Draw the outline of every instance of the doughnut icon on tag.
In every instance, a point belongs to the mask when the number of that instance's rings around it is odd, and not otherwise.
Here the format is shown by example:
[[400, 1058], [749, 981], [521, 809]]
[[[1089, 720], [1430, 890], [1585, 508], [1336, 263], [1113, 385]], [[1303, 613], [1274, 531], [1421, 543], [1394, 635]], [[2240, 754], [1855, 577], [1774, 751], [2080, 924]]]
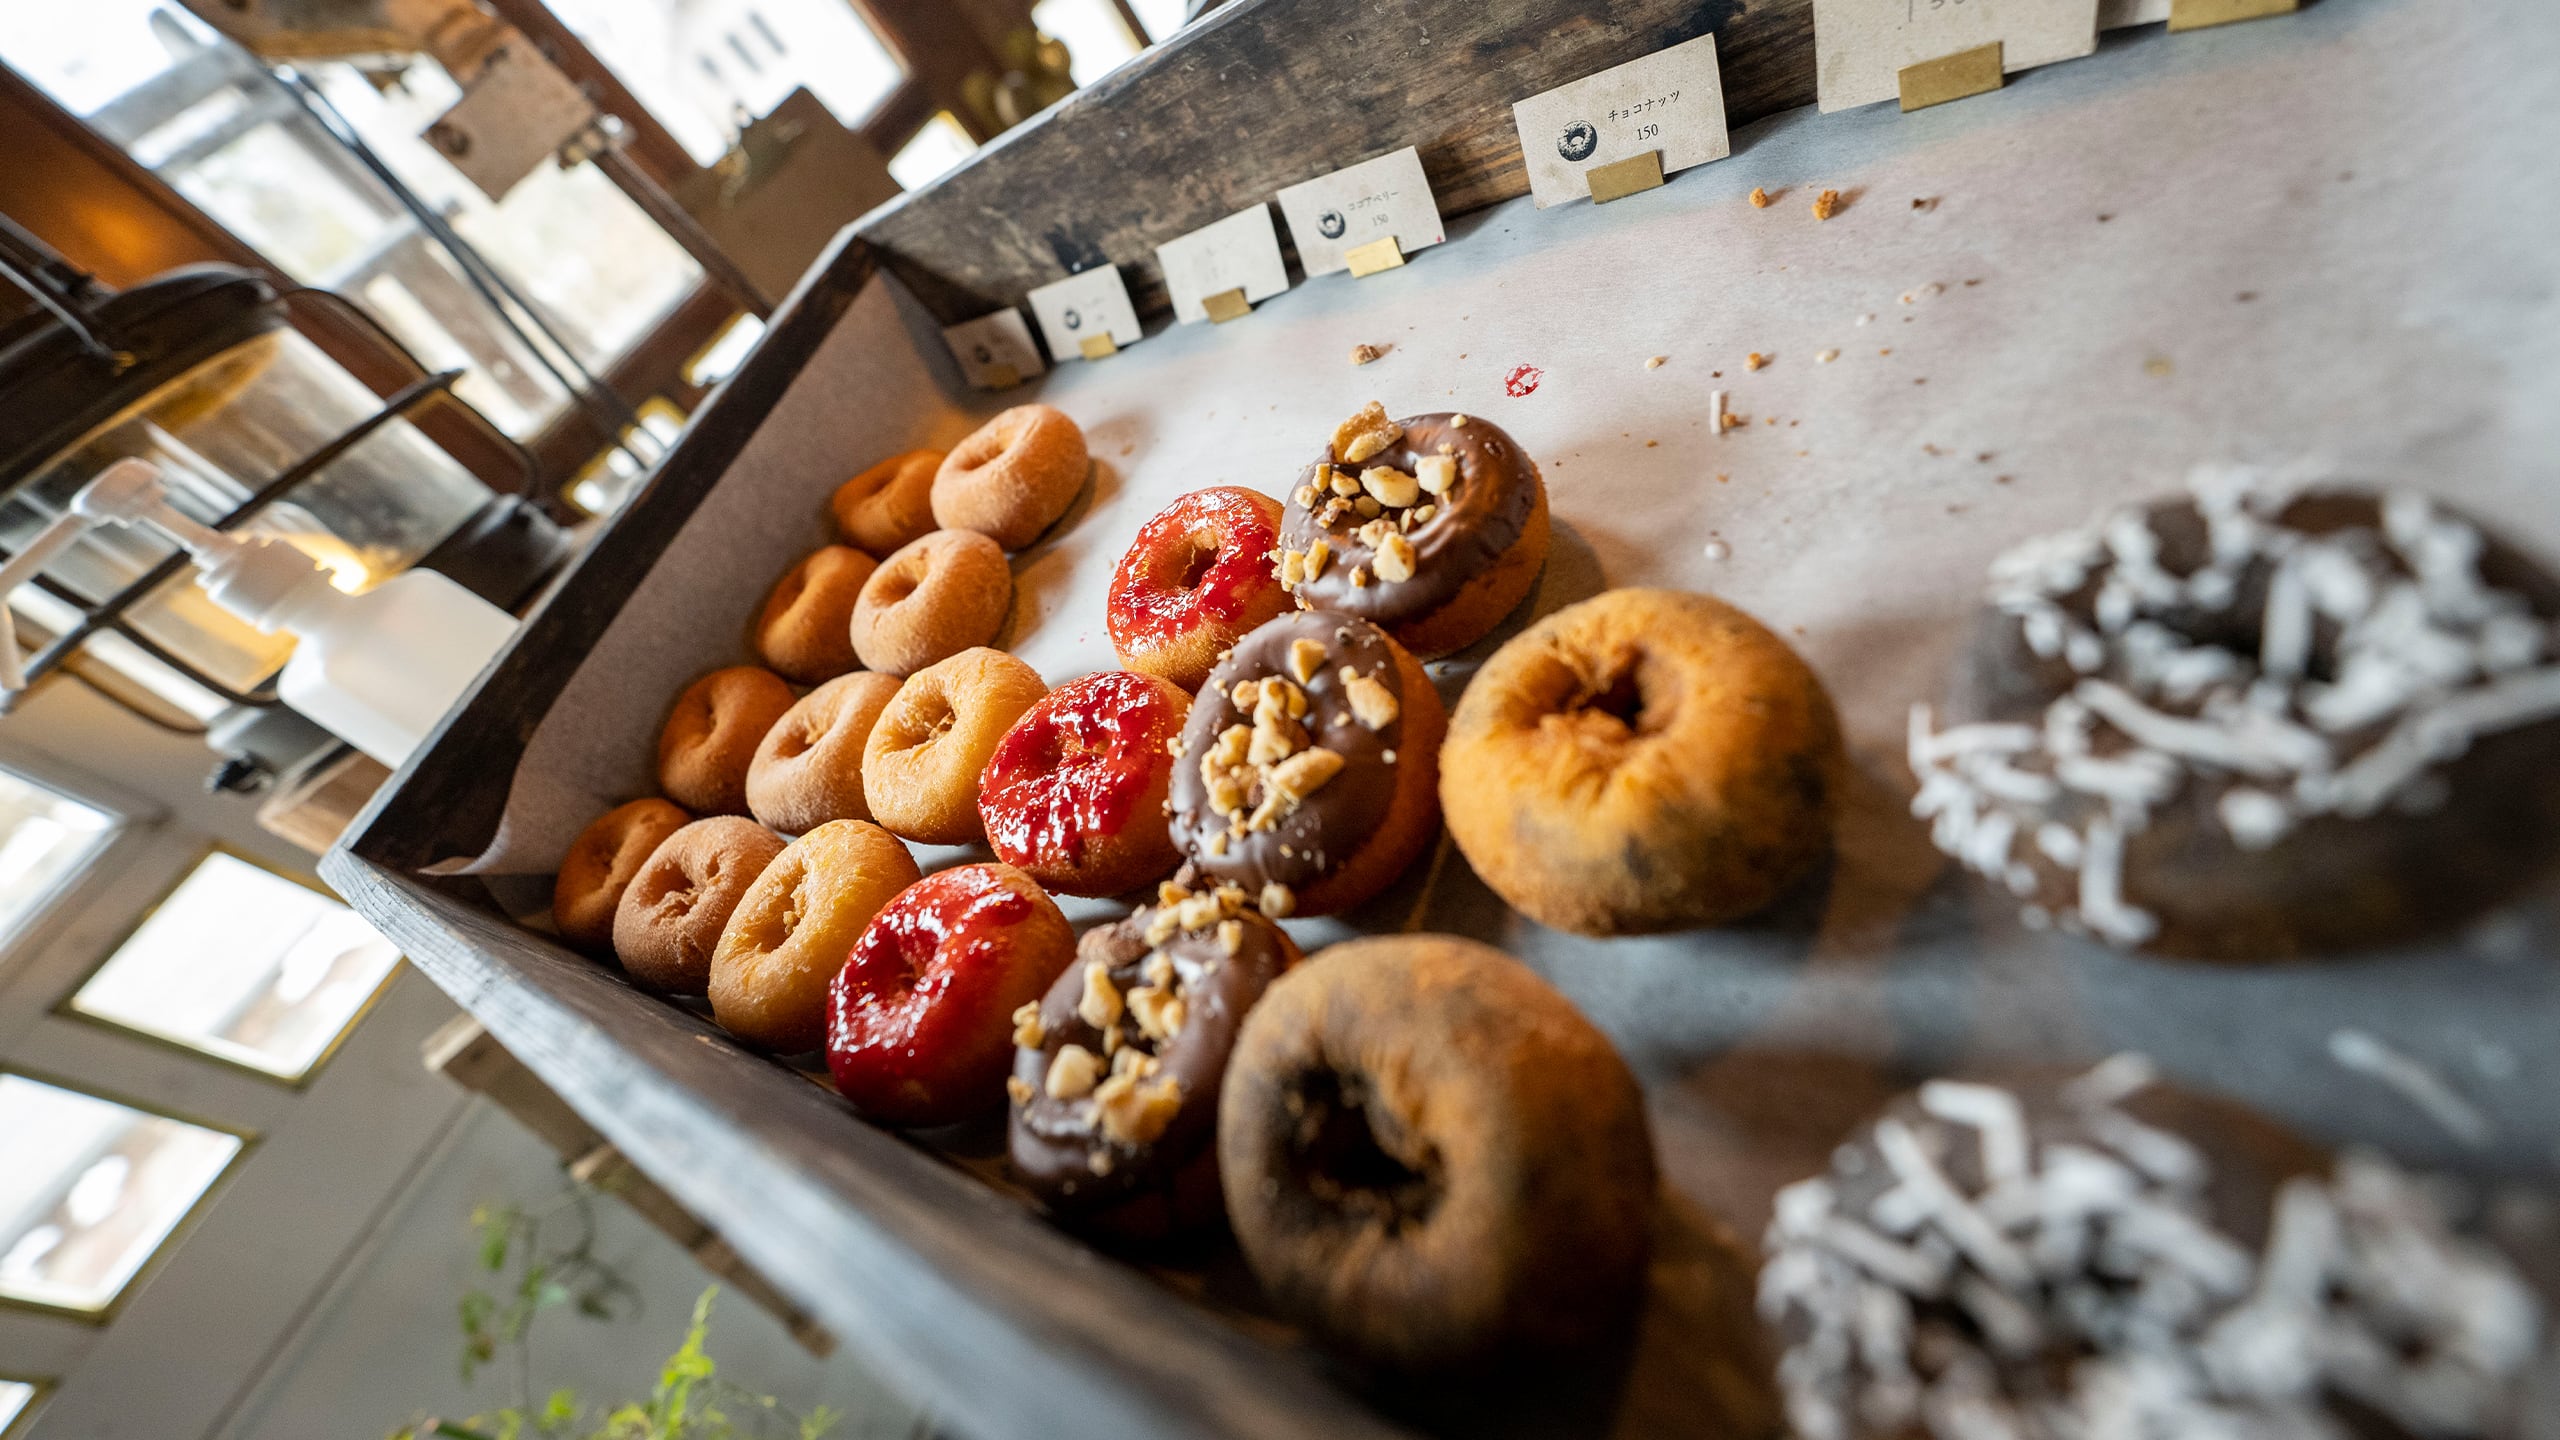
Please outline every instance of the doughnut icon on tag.
[[1559, 154], [1568, 162], [1578, 163], [1588, 159], [1596, 152], [1599, 138], [1595, 127], [1584, 121], [1576, 121], [1563, 130], [1557, 143]]
[[1318, 224], [1319, 231], [1326, 239], [1339, 239], [1347, 232], [1347, 222], [1338, 210], [1327, 210], [1319, 217]]

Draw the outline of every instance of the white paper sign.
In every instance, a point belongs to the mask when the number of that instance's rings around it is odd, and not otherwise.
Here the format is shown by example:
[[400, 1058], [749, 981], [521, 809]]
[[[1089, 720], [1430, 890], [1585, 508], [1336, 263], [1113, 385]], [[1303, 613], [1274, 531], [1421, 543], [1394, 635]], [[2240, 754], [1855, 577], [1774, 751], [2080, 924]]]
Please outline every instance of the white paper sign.
[[1405, 255], [1445, 239], [1439, 212], [1415, 149], [1408, 147], [1278, 191], [1277, 198], [1296, 245], [1304, 272], [1311, 278], [1347, 268], [1346, 252], [1392, 235]]
[[2096, 46], [2098, 0], [1814, 0], [1819, 110], [1829, 112], [1899, 98], [1898, 72], [1905, 66], [1938, 59], [1995, 42], [2002, 43], [2004, 73], [2092, 54]]
[[2171, 0], [2101, 0], [2098, 25], [2101, 31], [2169, 20], [2172, 6]]
[[1713, 34], [1708, 34], [1520, 101], [1513, 106], [1535, 205], [1541, 209], [1591, 194], [1584, 171], [1658, 150], [1665, 175], [1731, 154]]
[[1084, 359], [1082, 345], [1092, 336], [1107, 335], [1118, 348], [1136, 344], [1144, 334], [1117, 266], [1105, 265], [1032, 290], [1028, 298], [1052, 357], [1059, 362]]
[[1178, 323], [1195, 323], [1208, 318], [1202, 302], [1208, 297], [1241, 287], [1248, 303], [1257, 303], [1288, 288], [1286, 268], [1268, 206], [1260, 202], [1160, 246], [1157, 252]]
[[1046, 368], [1028, 326], [1018, 309], [1009, 308], [943, 329], [944, 340], [971, 385], [984, 389], [1001, 389], [1044, 372]]

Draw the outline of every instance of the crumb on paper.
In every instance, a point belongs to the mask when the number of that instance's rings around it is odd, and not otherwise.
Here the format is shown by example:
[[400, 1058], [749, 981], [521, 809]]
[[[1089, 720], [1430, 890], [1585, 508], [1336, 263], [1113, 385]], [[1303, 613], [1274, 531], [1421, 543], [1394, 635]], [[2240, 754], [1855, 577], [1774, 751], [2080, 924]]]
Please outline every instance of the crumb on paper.
[[1717, 473], [1716, 480], [1718, 484], [1730, 483], [1730, 479], [1729, 474], [1723, 473]]
[[1946, 453], [1933, 443], [1924, 443], [1921, 447], [1923, 452], [1933, 457], [1942, 455]]
[[1754, 208], [1768, 209], [1772, 202], [1770, 195], [1764, 187], [1755, 186], [1749, 194], [1749, 201]]
[[1995, 477], [1995, 484], [2006, 485], [2013, 483], [2015, 476], [2004, 474]]
[[1727, 429], [1726, 418], [1727, 392], [1721, 390], [1711, 391], [1710, 418], [1711, 429], [1719, 436]]
[[1817, 363], [1826, 364], [1831, 363], [1839, 357], [1840, 352], [1835, 348], [1827, 348], [1817, 352], [1815, 358]]
[[1645, 363], [1645, 368], [1649, 370], [1660, 369], [1667, 361], [1667, 356], [1658, 354], [1650, 357]]
[[1356, 366], [1364, 366], [1384, 356], [1393, 347], [1364, 343], [1354, 344], [1350, 351], [1350, 363]]
[[1876, 317], [1873, 313], [1864, 313], [1859, 316], [1855, 323], [1859, 326], [1864, 326], [1872, 323]]
[[1658, 448], [1659, 444], [1658, 440], [1649, 439], [1646, 443], [1646, 448]]
[[2158, 377], [2165, 377], [2174, 373], [2174, 363], [2166, 356], [2154, 356], [2146, 361], [2144, 367], [2146, 373]]
[[1995, 452], [1978, 452], [1975, 458], [1977, 463], [1988, 464], [1994, 459]]
[[1939, 203], [1938, 197], [1915, 197], [1911, 202], [1911, 209], [1915, 211], [1933, 211]]
[[1878, 351], [1879, 356], [1889, 356], [1893, 353], [1891, 347], [1880, 347]]
[[1769, 357], [1765, 356], [1760, 352], [1751, 352], [1746, 356], [1745, 366], [1748, 371], [1757, 371], [1769, 363]]
[[1812, 207], [1815, 218], [1819, 221], [1826, 221], [1834, 216], [1842, 206], [1841, 193], [1834, 189], [1825, 189], [1819, 193], [1813, 202]]

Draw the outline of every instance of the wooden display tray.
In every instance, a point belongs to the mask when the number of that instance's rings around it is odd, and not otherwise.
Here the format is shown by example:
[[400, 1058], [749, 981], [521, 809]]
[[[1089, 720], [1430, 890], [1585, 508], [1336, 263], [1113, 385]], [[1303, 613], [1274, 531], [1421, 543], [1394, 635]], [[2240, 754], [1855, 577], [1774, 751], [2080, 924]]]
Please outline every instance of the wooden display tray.
[[[2127, 1042], [2319, 1135], [2536, 1178], [2560, 1164], [2559, 1057], [2516, 1038], [2560, 1030], [2560, 987], [2538, 955], [2558, 931], [2547, 886], [2489, 939], [2332, 970], [2194, 971], [2025, 935], [1941, 867], [1901, 810], [1897, 707], [1928, 692], [1990, 552], [2126, 494], [2126, 476], [2067, 471], [2118, 451], [2188, 463], [2249, 424], [2312, 433], [2337, 411], [2263, 396], [2362, 394], [2323, 366], [2346, 350], [2324, 327], [2402, 314], [2414, 272], [2477, 333], [2560, 329], [2552, 293], [2462, 270], [2475, 257], [2549, 256], [2533, 227], [2560, 210], [2560, 184], [2494, 147], [2505, 91], [2480, 72], [2444, 83], [2460, 56], [2490, 56], [2526, 75], [2560, 43], [2538, 0], [2488, 0], [2434, 49], [2407, 44], [2426, 0], [2329, 0], [2295, 20], [2166, 40], [2156, 28], [1983, 97], [1904, 118], [1881, 110], [1743, 123], [1814, 99], [1807, 0], [1482, 5], [1470, 0], [1241, 0], [855, 228], [805, 277], [748, 360], [459, 709], [322, 864], [323, 876], [612, 1142], [846, 1342], [967, 1436], [1360, 1436], [1408, 1433], [1769, 1434], [1745, 1263], [1775, 1186], [1818, 1168], [1834, 1139], [1917, 1073], [2012, 1060], [2078, 1064]], [[1262, 1317], [1233, 1260], [1150, 1271], [1087, 1248], [996, 1187], [987, 1135], [907, 1140], [856, 1121], [830, 1092], [507, 918], [483, 882], [419, 872], [490, 841], [521, 757], [580, 665], [884, 269], [915, 293], [907, 356], [957, 385], [931, 325], [969, 318], [1100, 257], [1126, 266], [1142, 312], [1162, 318], [1152, 246], [1329, 167], [1415, 143], [1451, 218], [1526, 193], [1507, 108], [1513, 100], [1711, 30], [1718, 35], [1737, 155], [1616, 205], [1480, 215], [1388, 277], [1313, 281], [1231, 325], [1186, 327], [1004, 397], [950, 391], [950, 407], [976, 415], [1033, 394], [1122, 427], [1162, 430], [1148, 474], [1116, 481], [1112, 528], [1146, 492], [1209, 483], [1224, 441], [1195, 418], [1248, 386], [1320, 389], [1288, 433], [1320, 435], [1335, 420], [1345, 335], [1464, 359], [1591, 325], [1628, 331], [1608, 385], [1637, 386], [1648, 350], [1673, 349], [1684, 400], [1619, 400], [1593, 382], [1589, 339], [1546, 392], [1582, 408], [1539, 453], [1556, 499], [1560, 543], [1537, 607], [1610, 583], [1716, 584], [1795, 634], [1840, 695], [1861, 772], [1833, 873], [1775, 914], [1736, 930], [1600, 946], [1547, 935], [1501, 913], [1452, 851], [1406, 882], [1413, 916], [1515, 948], [1590, 1011], [1645, 1075], [1666, 1180], [1650, 1298], [1632, 1342], [1585, 1365], [1449, 1391], [1365, 1383]], [[1792, 401], [1838, 478], [1824, 487], [1769, 435], [1702, 438], [1706, 354], [1768, 348], [1783, 314], [1817, 304], [1862, 346], [1929, 353], [1893, 306], [1824, 291], [1916, 283], [1939, 251], [1950, 287], [1976, 274], [2026, 288], [2014, 311], [1941, 313], [1984, 372], [1946, 362], [1850, 404]], [[2043, 172], [2004, 210], [1982, 184], [1962, 193], [1996, 222], [1937, 241], [1892, 239], [1878, 218], [1997, 170], [2003, 132], [2112, 109], [2146, 122], [2299, 105], [2308, 149], [2175, 135], [2176, 169], [2132, 141], [2089, 162], [2119, 189]], [[2222, 194], [2328, 205], [2340, 171], [2405, 188], [2498, 178], [2501, 206], [2410, 260], [2361, 242], [2340, 281], [2289, 285], [2288, 252]], [[2478, 1096], [2503, 1130], [2492, 1151], [2466, 1156], [2390, 1095], [2326, 1068], [2321, 1038], [2352, 1023], [2404, 1045], [2429, 1027], [2506, 1040], [2507, 1087]], [[2489, 434], [2530, 433], [2529, 392], [2554, 393], [2550, 347], [2515, 360], [2481, 400], [2474, 354], [2447, 340], [2391, 382], [2406, 407], [2360, 409], [2359, 451], [2422, 466], [2544, 450], [2446, 439], [2434, 416], [2484, 413]], [[1906, 480], [1937, 412], [2014, 416], [2019, 457], [1925, 490]], [[2136, 246], [2169, 281], [2119, 287], [2092, 318], [2021, 278], [2100, 237]], [[2517, 459], [2459, 496], [2515, 521], [2526, 548], [2560, 554], [2551, 462]], [[2146, 357], [2192, 331], [2181, 365], [2262, 344], [2268, 378], [2188, 392]], [[1645, 328], [1651, 312], [1720, 284], [1783, 295], [1667, 341]], [[2060, 404], [2155, 383], [2063, 452], [2034, 426]], [[1782, 191], [1796, 249], [1745, 249], [1743, 193], [1760, 180]], [[2086, 377], [2037, 347], [2122, 328], [2121, 368]], [[1817, 232], [1803, 209], [1826, 172], [1888, 178]], [[1632, 284], [1631, 255], [1692, 235], [1722, 258]], [[1693, 490], [1722, 467], [1747, 484], [1708, 490], [1731, 561], [1701, 562]], [[2410, 207], [2381, 199], [2336, 212], [2341, 237], [2396, 236]], [[2442, 95], [2459, 143], [2405, 137], [2389, 110]], [[1777, 341], [1770, 383], [1838, 374], [1802, 335]], [[2410, 55], [2405, 82], [2372, 81], [2366, 51]], [[1082, 509], [1080, 546], [1125, 545]], [[2138, 431], [2165, 406], [2201, 434]], [[2010, 245], [1996, 229], [2059, 224], [2074, 228]], [[2156, 199], [2156, 228], [2105, 195]], [[1626, 503], [1659, 475], [1664, 488], [1658, 514]], [[1378, 370], [1380, 393], [1411, 393], [1415, 374]], [[1862, 304], [1891, 332], [1847, 327]]]

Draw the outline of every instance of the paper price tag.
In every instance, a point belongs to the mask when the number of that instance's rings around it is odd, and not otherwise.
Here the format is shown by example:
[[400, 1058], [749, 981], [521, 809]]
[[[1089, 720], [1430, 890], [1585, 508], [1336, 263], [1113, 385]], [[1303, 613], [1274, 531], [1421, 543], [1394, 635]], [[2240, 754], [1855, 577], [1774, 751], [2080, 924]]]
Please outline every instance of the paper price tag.
[[1996, 43], [2002, 45], [2002, 69], [2008, 73], [2091, 54], [2096, 47], [2098, 0], [1814, 0], [1819, 109], [1830, 112], [1900, 97], [1899, 73], [1903, 68]]
[[1664, 175], [1731, 154], [1714, 39], [1711, 33], [1517, 102], [1513, 107], [1535, 205], [1544, 208], [1593, 194], [1586, 172], [1658, 151]]
[[1280, 190], [1277, 198], [1299, 252], [1303, 270], [1310, 278], [1349, 268], [1349, 251], [1391, 237], [1404, 255], [1445, 240], [1439, 212], [1415, 149], [1410, 147]]
[[1018, 310], [1009, 308], [943, 329], [943, 337], [968, 382], [979, 389], [1005, 390], [1046, 370], [1028, 325]]
[[1213, 318], [1206, 307], [1209, 297], [1240, 289], [1244, 303], [1258, 303], [1289, 288], [1286, 267], [1267, 204], [1257, 203], [1158, 247], [1157, 252], [1178, 323], [1195, 323]]
[[1085, 342], [1096, 337], [1108, 338], [1115, 349], [1137, 343], [1144, 334], [1117, 266], [1105, 265], [1037, 288], [1027, 296], [1051, 355], [1059, 360], [1090, 358]]

